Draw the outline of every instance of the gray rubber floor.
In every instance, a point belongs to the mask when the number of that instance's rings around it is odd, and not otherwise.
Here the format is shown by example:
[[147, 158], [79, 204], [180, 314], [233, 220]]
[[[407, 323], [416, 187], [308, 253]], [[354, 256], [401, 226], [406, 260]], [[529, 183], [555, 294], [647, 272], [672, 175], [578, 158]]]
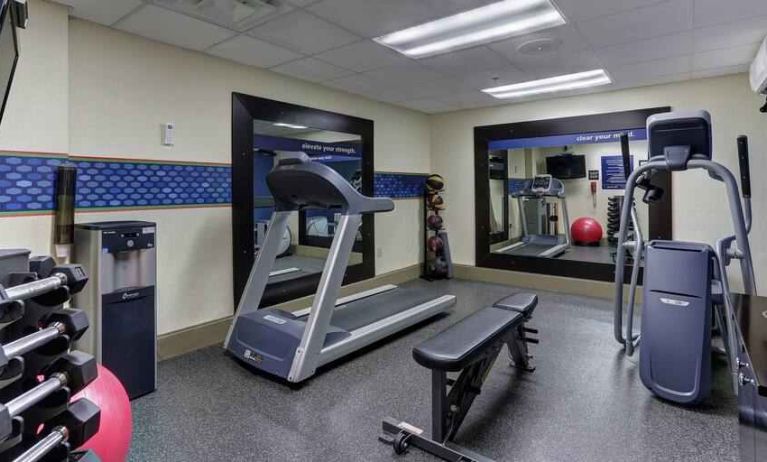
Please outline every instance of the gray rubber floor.
[[[133, 403], [134, 421], [132, 461], [433, 461], [415, 449], [404, 458], [393, 455], [391, 448], [377, 441], [382, 416], [389, 415], [428, 429], [430, 418], [430, 374], [411, 359], [411, 347], [480, 307], [516, 290], [511, 287], [460, 281], [429, 283], [412, 283], [426, 291], [454, 293], [459, 299], [453, 313], [381, 344], [327, 370], [295, 390], [248, 371], [214, 347], [163, 362], [159, 367], [159, 390]], [[625, 358], [612, 338], [611, 309], [609, 301], [540, 292], [540, 301], [532, 326], [540, 328], [540, 344], [532, 346], [538, 368], [533, 374], [518, 373], [499, 358], [458, 436], [458, 442], [486, 456], [505, 461], [738, 461], [737, 409], [720, 366], [711, 402], [694, 410], [670, 405], [653, 398], [639, 380], [636, 358]]]

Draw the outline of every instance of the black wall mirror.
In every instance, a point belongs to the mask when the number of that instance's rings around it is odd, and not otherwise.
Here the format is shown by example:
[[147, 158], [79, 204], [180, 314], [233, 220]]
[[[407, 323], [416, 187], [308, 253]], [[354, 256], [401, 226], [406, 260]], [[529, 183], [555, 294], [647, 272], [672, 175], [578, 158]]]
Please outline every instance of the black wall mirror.
[[[638, 110], [594, 115], [475, 127], [475, 184], [476, 262], [477, 266], [609, 281], [614, 277], [615, 246], [625, 182], [620, 135], [628, 135], [631, 161], [635, 167], [647, 159], [646, 120], [652, 114], [669, 111], [668, 106]], [[661, 200], [647, 204], [639, 198], [635, 201], [640, 229], [646, 239], [671, 239], [671, 178], [667, 173], [654, 177], [654, 182], [666, 192]]]
[[[268, 228], [273, 209], [273, 201], [266, 183], [266, 176], [275, 165], [278, 151], [302, 151], [316, 162], [324, 163], [340, 173], [364, 195], [373, 195], [373, 121], [273, 100], [233, 93], [232, 170], [234, 300], [237, 305]], [[262, 302], [263, 307], [311, 294], [315, 291], [333, 238], [338, 217], [335, 213], [323, 210], [308, 210], [294, 213], [282, 241]], [[358, 233], [348, 265], [344, 283], [355, 282], [375, 276], [373, 215], [366, 215]]]

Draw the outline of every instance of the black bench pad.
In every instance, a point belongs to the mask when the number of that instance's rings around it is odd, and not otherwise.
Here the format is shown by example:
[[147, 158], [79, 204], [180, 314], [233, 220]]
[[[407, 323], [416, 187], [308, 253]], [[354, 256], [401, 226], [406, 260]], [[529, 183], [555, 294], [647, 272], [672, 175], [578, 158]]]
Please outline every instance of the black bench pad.
[[503, 298], [499, 301], [495, 302], [493, 306], [518, 312], [530, 318], [538, 302], [538, 298], [537, 295], [528, 293], [518, 293]]
[[470, 365], [484, 353], [486, 348], [493, 344], [524, 320], [524, 316], [518, 312], [496, 307], [485, 307], [467, 317], [414, 348], [413, 357], [418, 363], [426, 368], [449, 371], [459, 371]]

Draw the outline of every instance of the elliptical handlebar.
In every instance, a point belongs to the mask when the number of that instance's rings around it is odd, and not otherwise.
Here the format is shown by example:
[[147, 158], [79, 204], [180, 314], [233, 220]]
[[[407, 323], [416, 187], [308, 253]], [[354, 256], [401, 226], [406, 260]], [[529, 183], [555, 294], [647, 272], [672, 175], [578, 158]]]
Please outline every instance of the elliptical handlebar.
[[632, 165], [630, 156], [629, 139], [629, 135], [625, 132], [621, 133], [620, 138], [621, 149], [624, 171], [624, 176], [627, 181], [632, 169]]
[[748, 139], [748, 136], [742, 135], [737, 138], [738, 154], [741, 188], [741, 194], [744, 204], [744, 216], [747, 232], [750, 233], [752, 226], [751, 191], [751, 184]]

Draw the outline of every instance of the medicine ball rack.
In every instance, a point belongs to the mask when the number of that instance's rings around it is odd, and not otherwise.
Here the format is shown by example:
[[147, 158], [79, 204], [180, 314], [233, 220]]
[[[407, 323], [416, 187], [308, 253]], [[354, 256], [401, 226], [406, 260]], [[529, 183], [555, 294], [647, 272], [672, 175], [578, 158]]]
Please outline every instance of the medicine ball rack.
[[428, 281], [443, 279], [451, 279], [453, 275], [453, 268], [447, 232], [444, 227], [440, 211], [445, 209], [443, 194], [444, 190], [444, 185], [438, 188], [429, 187], [429, 179], [436, 178], [442, 184], [442, 178], [438, 175], [431, 175], [424, 184], [423, 203], [423, 222], [424, 226], [423, 251], [423, 265], [421, 278]]
[[88, 316], [82, 310], [64, 307], [73, 295], [83, 290], [88, 281], [88, 276], [81, 265], [57, 265], [51, 257], [30, 257], [28, 250], [1, 250], [0, 255], [0, 461], [30, 462], [99, 461], [98, 455], [90, 451], [74, 451], [99, 431], [100, 419], [100, 408], [84, 397], [70, 403], [72, 397], [96, 379], [98, 375], [96, 360], [92, 355], [70, 349], [73, 343], [89, 328]]

